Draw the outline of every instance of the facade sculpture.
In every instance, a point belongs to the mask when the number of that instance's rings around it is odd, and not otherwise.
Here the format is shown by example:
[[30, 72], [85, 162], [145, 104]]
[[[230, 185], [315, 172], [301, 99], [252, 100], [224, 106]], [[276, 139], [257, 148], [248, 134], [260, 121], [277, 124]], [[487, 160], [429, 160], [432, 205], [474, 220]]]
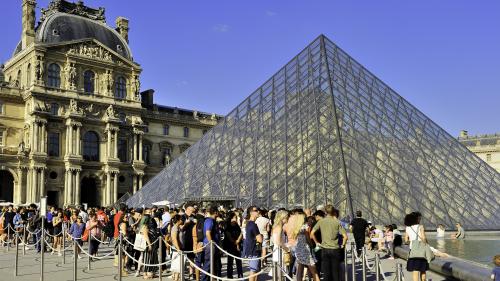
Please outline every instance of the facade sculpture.
[[[34, 20], [35, 0], [23, 0], [23, 28], [21, 42], [0, 73], [0, 176], [8, 185], [1, 184], [0, 200], [18, 203], [35, 203], [40, 201], [40, 197], [47, 196], [49, 203], [60, 206], [86, 203], [90, 206], [110, 205], [127, 193], [131, 195], [171, 161], [165, 161], [166, 154], [173, 159], [181, 155], [181, 149], [194, 143], [220, 120], [221, 115], [210, 121], [210, 113], [198, 113], [200, 120], [188, 117], [193, 115], [191, 110], [158, 105], [153, 102], [153, 90], [140, 92], [140, 66], [133, 59], [127, 43], [128, 20], [119, 17], [120, 33], [105, 24], [104, 8], [91, 8], [84, 5], [63, 0], [53, 0], [43, 12], [36, 29]], [[66, 41], [55, 41], [54, 32], [65, 32]], [[76, 27], [62, 30], [58, 27], [61, 22]], [[183, 137], [183, 128], [189, 128], [189, 137]], [[34, 84], [31, 88], [29, 78], [32, 71]], [[164, 134], [163, 127], [170, 126], [169, 134]], [[167, 147], [159, 146], [163, 142], [170, 143]], [[83, 30], [84, 32], [74, 32], [70, 30]]]

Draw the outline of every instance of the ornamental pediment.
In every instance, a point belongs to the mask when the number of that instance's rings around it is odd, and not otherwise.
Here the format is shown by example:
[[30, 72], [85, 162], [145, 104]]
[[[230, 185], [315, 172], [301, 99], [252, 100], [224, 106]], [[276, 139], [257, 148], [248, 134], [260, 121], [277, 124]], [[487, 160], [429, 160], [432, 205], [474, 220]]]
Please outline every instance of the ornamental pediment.
[[56, 47], [58, 51], [65, 53], [68, 57], [89, 59], [118, 65], [121, 66], [137, 66], [136, 64], [124, 58], [120, 55], [95, 39], [88, 39], [84, 40], [73, 41], [72, 43], [67, 43], [62, 46], [58, 44]]

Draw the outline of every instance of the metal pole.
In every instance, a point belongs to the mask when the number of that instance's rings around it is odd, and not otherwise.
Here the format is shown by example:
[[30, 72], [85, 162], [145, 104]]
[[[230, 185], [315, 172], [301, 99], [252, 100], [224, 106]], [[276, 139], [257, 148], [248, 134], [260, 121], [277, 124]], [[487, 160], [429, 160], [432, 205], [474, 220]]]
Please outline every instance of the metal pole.
[[378, 253], [376, 253], [375, 258], [375, 265], [376, 269], [375, 267], [376, 275], [376, 281], [380, 281], [380, 257]]
[[66, 235], [66, 228], [64, 223], [63, 222], [62, 229], [62, 252], [63, 250], [62, 255], [62, 263], [65, 264], [66, 255], [65, 254], [65, 247], [66, 243], [65, 245]]
[[[89, 273], [91, 269], [91, 257], [89, 254], [88, 259], [88, 266], [87, 266]], [[89, 241], [91, 239], [89, 236]]]
[[215, 258], [214, 251], [215, 246], [214, 248], [213, 240], [211, 240], [210, 243], [210, 273], [212, 276], [210, 278], [211, 281], [215, 281], [213, 277], [215, 271], [214, 262], [214, 256]]
[[398, 263], [396, 265], [396, 281], [400, 281], [402, 280], [401, 277], [401, 265], [402, 264]]
[[7, 236], [9, 243], [7, 245], [7, 252], [9, 252], [10, 245], [12, 242], [12, 241], [10, 233], [11, 226], [12, 225], [8, 224], [8, 232], [7, 230], [8, 234]]
[[362, 257], [361, 255], [362, 263], [362, 280], [365, 281], [366, 281], [366, 249], [364, 246], [362, 249]]
[[273, 261], [273, 266], [272, 271], [273, 269], [272, 275], [272, 279], [273, 281], [277, 281], [279, 280], [278, 277], [278, 263], [275, 261]]
[[27, 244], [26, 240], [30, 241], [29, 240], [28, 238], [27, 240], [26, 231], [26, 226], [24, 226], [23, 229], [23, 245], [24, 243], [22, 251], [23, 256], [25, 255]]
[[74, 257], [73, 266], [73, 281], [77, 281], [77, 266], [78, 266], [77, 262], [78, 258], [77, 250], [78, 244], [77, 246], [77, 241], [78, 240], [74, 239], [74, 245], [73, 249], [74, 253], [73, 259]]
[[344, 247], [344, 280], [348, 281], [348, 262], [347, 247]]
[[40, 244], [41, 242], [41, 256], [40, 277], [40, 281], [43, 281], [44, 279], [44, 262], [45, 244], [45, 240], [44, 242], [45, 236], [45, 217], [46, 216], [42, 215], [41, 228], [41, 239]]
[[118, 274], [118, 281], [121, 281], [122, 279], [122, 269], [123, 265], [122, 256], [122, 233], [119, 233], [119, 237], [118, 254]]
[[180, 255], [180, 281], [184, 281], [185, 280], [184, 265], [184, 256], [183, 252], [179, 250], [180, 251], [176, 253], [179, 255]]
[[356, 281], [356, 262], [355, 258], [356, 252], [355, 243], [353, 242], [351, 242], [351, 268], [352, 280], [355, 281]]
[[[16, 247], [15, 264], [15, 269], [14, 276], [18, 276], [18, 266], [19, 250], [19, 243], [16, 243]], [[18, 233], [16, 233], [16, 239], [18, 239]]]
[[283, 265], [283, 250], [279, 245], [278, 250], [278, 256], [279, 276], [280, 276], [279, 281], [283, 280], [282, 279], [282, 274], [281, 270], [284, 268]]
[[160, 257], [159, 262], [158, 271], [159, 269], [159, 280], [162, 281], [162, 266], [161, 264], [163, 259], [161, 258], [162, 256], [162, 249], [163, 245], [162, 235], [160, 235], [158, 240], [159, 246], [159, 252], [158, 256]]

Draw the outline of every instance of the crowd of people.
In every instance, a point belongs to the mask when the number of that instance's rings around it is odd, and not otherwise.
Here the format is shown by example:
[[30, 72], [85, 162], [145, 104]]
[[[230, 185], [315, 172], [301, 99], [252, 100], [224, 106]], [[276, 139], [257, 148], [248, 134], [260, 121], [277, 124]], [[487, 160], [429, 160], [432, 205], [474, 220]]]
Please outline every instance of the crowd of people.
[[[114, 245], [115, 266], [122, 264], [122, 275], [134, 274], [150, 280], [161, 271], [170, 271], [174, 281], [180, 281], [182, 271], [189, 280], [208, 281], [210, 272], [217, 276], [222, 276], [222, 257], [226, 256], [226, 278], [242, 278], [244, 266], [249, 270], [248, 279], [254, 281], [263, 273], [263, 268], [274, 263], [285, 269], [276, 272], [301, 280], [306, 276], [314, 281], [342, 280], [342, 266], [346, 245], [348, 240], [347, 231], [353, 232], [358, 261], [361, 256], [363, 248], [385, 254], [387, 258], [394, 259], [394, 248], [404, 243], [413, 244], [415, 240], [426, 241], [425, 231], [420, 222], [421, 214], [417, 212], [409, 214], [404, 218], [406, 227], [404, 234], [393, 224], [379, 228], [363, 218], [361, 211], [356, 212], [356, 217], [349, 222], [340, 220], [340, 212], [331, 205], [319, 206], [315, 209], [298, 209], [287, 210], [283, 208], [272, 210], [251, 206], [244, 210], [239, 208], [227, 210], [219, 206], [212, 205], [206, 208], [188, 203], [179, 208], [160, 207], [142, 208], [128, 208], [124, 205], [114, 208], [97, 208], [69, 207], [61, 209], [51, 205], [45, 216], [40, 216], [37, 205], [15, 208], [9, 205], [0, 211], [0, 244], [34, 245], [37, 251], [46, 251], [60, 256], [64, 246], [74, 241], [77, 245], [74, 258], [82, 258], [84, 254], [96, 259], [100, 258], [99, 249], [102, 244]], [[414, 281], [425, 280], [425, 274], [429, 267], [429, 260], [410, 258], [407, 263], [407, 270], [414, 272]], [[47, 239], [42, 250], [41, 235], [42, 220]], [[118, 253], [119, 249], [123, 251], [121, 264]], [[436, 250], [438, 256], [443, 254]], [[89, 246], [84, 248], [84, 242]], [[464, 233], [463, 229], [457, 233]]]

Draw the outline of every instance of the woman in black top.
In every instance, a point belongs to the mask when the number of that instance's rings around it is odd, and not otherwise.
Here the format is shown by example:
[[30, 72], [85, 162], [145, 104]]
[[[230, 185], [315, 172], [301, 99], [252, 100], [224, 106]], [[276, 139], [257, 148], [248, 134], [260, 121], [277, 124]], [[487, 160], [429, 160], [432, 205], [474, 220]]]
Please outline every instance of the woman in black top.
[[[233, 212], [229, 212], [227, 215], [224, 235], [223, 246], [226, 251], [235, 256], [241, 257], [241, 253], [240, 246], [242, 239], [242, 234], [241, 229], [238, 223], [236, 214]], [[233, 278], [233, 260], [236, 260], [237, 274], [239, 278], [243, 277], [242, 262], [240, 259], [236, 259], [228, 255], [227, 260], [227, 278]]]

